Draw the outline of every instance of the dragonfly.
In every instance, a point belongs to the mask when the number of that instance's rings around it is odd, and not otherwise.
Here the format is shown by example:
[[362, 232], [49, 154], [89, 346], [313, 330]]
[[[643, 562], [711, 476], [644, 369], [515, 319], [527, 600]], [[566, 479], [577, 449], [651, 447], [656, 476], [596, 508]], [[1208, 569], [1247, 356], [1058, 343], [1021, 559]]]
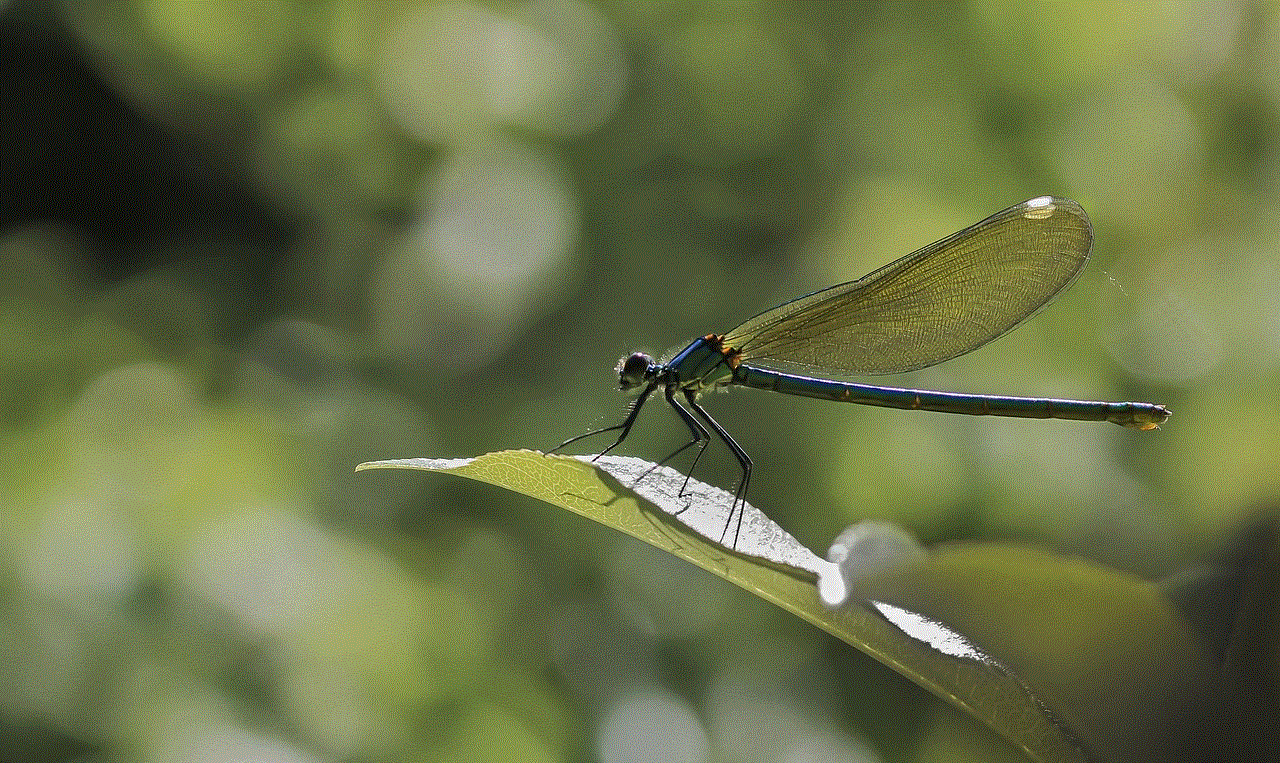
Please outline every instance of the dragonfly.
[[854, 383], [844, 377], [902, 373], [929, 367], [972, 351], [1000, 337], [1033, 316], [1076, 280], [1090, 257], [1093, 236], [1090, 220], [1080, 204], [1065, 198], [1042, 196], [1017, 204], [854, 280], [816, 291], [760, 313], [724, 333], [702, 335], [666, 361], [638, 351], [621, 359], [616, 368], [620, 390], [638, 392], [623, 422], [568, 439], [551, 453], [594, 435], [617, 431], [617, 439], [594, 458], [616, 449], [629, 435], [645, 402], [658, 390], [691, 432], [691, 440], [650, 469], [666, 463], [690, 447], [698, 448], [688, 473], [692, 473], [714, 432], [733, 454], [742, 470], [719, 542], [723, 543], [736, 511], [740, 533], [743, 512], [738, 512], [750, 484], [752, 460], [741, 446], [697, 401], [704, 392], [734, 385], [820, 399], [893, 408], [961, 414], [1108, 422], [1140, 430], [1154, 430], [1172, 414], [1165, 405], [1139, 402], [1106, 402], [929, 391]]

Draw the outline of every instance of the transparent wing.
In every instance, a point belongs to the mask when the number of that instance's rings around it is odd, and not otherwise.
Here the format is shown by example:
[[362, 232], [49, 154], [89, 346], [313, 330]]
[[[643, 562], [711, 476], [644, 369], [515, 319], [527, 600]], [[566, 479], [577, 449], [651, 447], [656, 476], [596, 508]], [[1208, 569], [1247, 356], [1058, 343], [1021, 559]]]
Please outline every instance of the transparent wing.
[[1086, 213], [1075, 201], [1053, 197], [1039, 197], [1009, 208], [885, 266], [857, 280], [826, 288], [759, 314], [726, 333], [726, 341], [754, 365], [801, 365], [855, 375], [898, 373], [930, 366], [969, 352], [1002, 335], [1030, 317], [1076, 279], [1088, 259], [1092, 244], [1092, 230]]

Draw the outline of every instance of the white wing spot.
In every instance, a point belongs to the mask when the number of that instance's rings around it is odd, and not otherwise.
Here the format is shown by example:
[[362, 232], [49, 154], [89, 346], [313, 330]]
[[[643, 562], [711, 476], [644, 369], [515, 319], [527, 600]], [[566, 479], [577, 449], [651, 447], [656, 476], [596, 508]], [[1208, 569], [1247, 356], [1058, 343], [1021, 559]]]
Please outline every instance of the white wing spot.
[[1050, 218], [1056, 210], [1056, 206], [1053, 201], [1053, 197], [1049, 196], [1042, 196], [1031, 199], [1024, 203], [1025, 209], [1023, 214], [1027, 219], [1040, 220]]

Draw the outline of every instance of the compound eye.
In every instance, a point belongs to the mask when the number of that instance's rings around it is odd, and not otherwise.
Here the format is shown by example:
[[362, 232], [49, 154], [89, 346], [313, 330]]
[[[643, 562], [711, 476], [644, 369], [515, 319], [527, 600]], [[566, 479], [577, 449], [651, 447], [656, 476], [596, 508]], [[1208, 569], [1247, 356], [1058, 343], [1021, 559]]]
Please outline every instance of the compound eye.
[[643, 384], [647, 373], [654, 363], [653, 358], [645, 353], [635, 352], [621, 361], [618, 368], [620, 389], [626, 390]]

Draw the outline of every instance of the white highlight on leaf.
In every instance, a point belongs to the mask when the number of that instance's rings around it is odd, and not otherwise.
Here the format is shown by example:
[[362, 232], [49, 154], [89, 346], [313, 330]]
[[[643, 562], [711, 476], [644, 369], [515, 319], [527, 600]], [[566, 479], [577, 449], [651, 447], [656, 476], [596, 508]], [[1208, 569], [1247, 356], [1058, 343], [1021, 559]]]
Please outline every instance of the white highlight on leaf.
[[[733, 495], [722, 489], [691, 479], [669, 467], [655, 467], [651, 462], [631, 457], [606, 456], [598, 458], [584, 455], [573, 457], [586, 464], [602, 469], [673, 519], [704, 538], [728, 548], [737, 553], [811, 573], [816, 577], [819, 595], [823, 602], [833, 607], [847, 598], [846, 585], [839, 565], [819, 557], [752, 505], [742, 503], [730, 518], [728, 512], [734, 501]], [[357, 470], [380, 468], [403, 468], [447, 471], [465, 467], [476, 459], [403, 458], [368, 462], [358, 465]]]
[[849, 589], [838, 565], [832, 564], [829, 574], [824, 575], [820, 574], [818, 582], [818, 589], [819, 597], [823, 604], [830, 608], [834, 608], [844, 603], [849, 598]]
[[382, 460], [363, 463], [357, 467], [357, 471], [374, 468], [398, 468], [436, 470], [449, 470], [464, 467], [473, 462], [474, 458], [445, 459], [441, 458], [403, 458]]
[[923, 615], [881, 601], [872, 601], [868, 603], [878, 611], [890, 622], [911, 638], [915, 639], [946, 655], [989, 662], [989, 658], [980, 650], [963, 636], [942, 624]]
[[692, 479], [671, 468], [659, 467], [649, 471], [653, 464], [638, 458], [606, 456], [593, 461], [591, 456], [578, 456], [581, 461], [603, 468], [634, 492], [660, 508], [674, 519], [705, 538], [740, 553], [813, 573], [820, 581], [840, 575], [835, 565], [820, 558], [754, 506], [745, 502], [738, 505], [733, 517], [727, 516], [734, 499], [732, 494], [720, 488]]

